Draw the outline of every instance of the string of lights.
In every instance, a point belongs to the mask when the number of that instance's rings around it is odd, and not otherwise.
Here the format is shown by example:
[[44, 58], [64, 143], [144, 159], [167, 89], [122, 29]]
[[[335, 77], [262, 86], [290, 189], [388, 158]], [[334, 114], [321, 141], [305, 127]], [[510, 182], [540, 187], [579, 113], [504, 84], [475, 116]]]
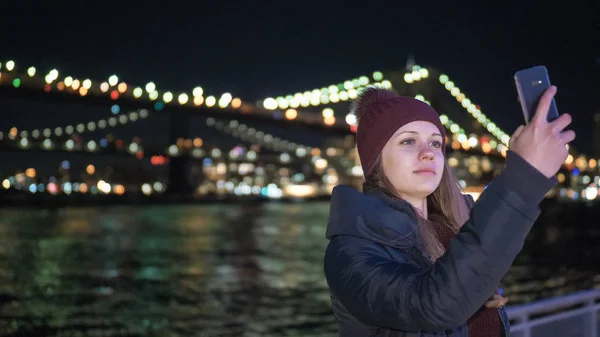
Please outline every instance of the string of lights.
[[[278, 109], [283, 110], [290, 108], [308, 107], [311, 106], [315, 107], [332, 103], [337, 103], [341, 101], [347, 101], [356, 98], [359, 94], [358, 90], [367, 87], [370, 83], [369, 77], [365, 76], [360, 77], [344, 81], [343, 83], [333, 84], [320, 88], [279, 96], [274, 98], [270, 97], [263, 99], [263, 105], [265, 109], [272, 110]], [[376, 82], [384, 82], [391, 87], [391, 83], [383, 78], [383, 72], [376, 71], [372, 75], [372, 79]]]
[[242, 102], [240, 98], [234, 98], [231, 93], [224, 93], [219, 97], [212, 95], [205, 97], [204, 89], [199, 85], [188, 92], [182, 92], [177, 94], [167, 90], [159, 90], [157, 85], [153, 82], [149, 82], [142, 86], [132, 86], [123, 81], [116, 75], [110, 75], [106, 81], [93, 81], [89, 78], [81, 79], [68, 75], [60, 79], [58, 69], [52, 69], [42, 77], [34, 66], [26, 68], [26, 75], [17, 74], [16, 63], [11, 60], [0, 64], [0, 72], [5, 69], [6, 73], [0, 73], [0, 79], [12, 72], [12, 76], [7, 77], [15, 88], [21, 87], [28, 80], [32, 81], [43, 80], [45, 92], [56, 90], [82, 96], [90, 94], [109, 96], [113, 101], [120, 98], [139, 99], [144, 99], [155, 102], [160, 106], [167, 104], [176, 103], [182, 106], [203, 106], [212, 107], [217, 106], [221, 109], [231, 108], [237, 109], [248, 103]]
[[[119, 79], [118, 75], [110, 75], [106, 81], [93, 81], [88, 78], [82, 80], [73, 76], [59, 77], [58, 69], [53, 69], [44, 75], [40, 75], [37, 69], [33, 66], [26, 69], [25, 73], [19, 73], [15, 62], [11, 60], [2, 64], [0, 61], [0, 85], [10, 85], [15, 88], [26, 87], [42, 88], [47, 92], [62, 92], [83, 97], [91, 95], [107, 97], [115, 101], [122, 99], [151, 102], [155, 111], [160, 111], [170, 104], [185, 107], [204, 107], [230, 111], [238, 113], [251, 113], [275, 119], [281, 119], [282, 115], [279, 111], [271, 111], [243, 101], [238, 97], [233, 97], [231, 93], [225, 92], [219, 97], [215, 95], [205, 96], [204, 89], [199, 85], [190, 91], [177, 94], [167, 90], [158, 90], [155, 82], [149, 82], [142, 86], [134, 87]], [[310, 114], [303, 114], [294, 119], [311, 124], [324, 123], [318, 116]], [[342, 123], [325, 124], [331, 127], [347, 128], [346, 124]]]
[[[507, 134], [493, 122], [484, 114], [481, 111], [480, 107], [472, 102], [465, 94], [461, 92], [460, 88], [453, 83], [446, 74], [441, 74], [439, 77], [439, 81], [444, 87], [461, 105], [466, 111], [490, 132], [495, 137], [506, 146], [509, 144], [510, 136]], [[418, 65], [414, 65], [411, 72], [404, 73], [404, 81], [408, 84], [412, 84], [425, 79], [429, 78], [429, 70]]]
[[[273, 111], [285, 111], [284, 115], [287, 120], [293, 120], [301, 116], [298, 110], [299, 108], [318, 107], [318, 106], [335, 104], [348, 101], [357, 98], [366, 87], [373, 86], [391, 89], [393, 84], [388, 80], [384, 80], [384, 76], [382, 72], [377, 71], [372, 74], [373, 82], [366, 76], [362, 76], [336, 84], [329, 85], [321, 88], [275, 97], [269, 97], [262, 100], [262, 104], [265, 109]], [[344, 121], [338, 121], [332, 108], [328, 107], [323, 109], [321, 115], [322, 119], [321, 122], [328, 126], [343, 125], [349, 125], [353, 133], [356, 128], [354, 115], [348, 113]], [[315, 115], [312, 112], [303, 115]]]
[[[42, 137], [49, 138], [53, 136], [60, 137], [64, 135], [82, 134], [100, 129], [105, 129], [107, 130], [128, 124], [144, 120], [149, 117], [149, 111], [146, 109], [141, 109], [120, 114], [120, 106], [115, 104], [111, 108], [111, 112], [113, 116], [95, 121], [89, 121], [86, 123], [80, 123], [76, 125], [71, 124], [64, 126], [58, 126], [51, 128], [23, 130], [20, 130], [16, 127], [11, 127], [6, 136], [10, 139], [15, 139], [18, 135], [22, 138], [27, 138], [30, 136], [34, 139], [38, 139]], [[0, 140], [3, 136], [3, 132], [0, 132]]]
[[[479, 136], [475, 134], [468, 136], [463, 128], [457, 123], [452, 120], [445, 114], [440, 114], [440, 120], [446, 129], [450, 131], [452, 135], [452, 139], [447, 139], [447, 143], [455, 150], [459, 150], [461, 149], [468, 151], [472, 149], [478, 149], [482, 151], [486, 154], [488, 154], [493, 151], [496, 151], [504, 156], [506, 156], [507, 147], [502, 144], [499, 144], [494, 140], [486, 136]], [[429, 104], [431, 103], [422, 95], [418, 93], [415, 98]], [[412, 77], [413, 81], [414, 77]]]
[[328, 158], [323, 158], [324, 151], [318, 148], [314, 148], [307, 145], [298, 144], [289, 140], [283, 139], [266, 132], [250, 127], [245, 124], [241, 124], [236, 120], [232, 120], [226, 125], [222, 122], [218, 121], [213, 118], [207, 118], [206, 125], [231, 135], [236, 138], [246, 141], [263, 145], [268, 149], [280, 152], [279, 160], [283, 163], [288, 163], [291, 159], [289, 152], [294, 152], [297, 158], [303, 158], [310, 154], [312, 164], [318, 169], [325, 169], [329, 167]]
[[445, 89], [451, 93], [466, 111], [482, 125], [493, 135], [505, 145], [508, 146], [510, 138], [510, 136], [501, 129], [484, 114], [481, 111], [480, 107], [472, 102], [445, 74], [439, 76], [439, 82], [444, 85]]
[[[153, 165], [167, 165], [172, 157], [189, 156], [193, 158], [210, 157], [216, 159], [228, 151], [222, 151], [219, 147], [208, 144], [201, 138], [188, 139], [178, 138], [176, 143], [160, 149], [147, 149], [142, 146], [142, 140], [135, 136], [133, 141], [129, 142], [108, 135], [98, 141], [94, 140], [84, 141], [78, 135], [64, 141], [58, 141], [48, 138], [43, 140], [31, 140], [27, 138], [8, 138], [9, 142], [3, 145], [24, 150], [38, 149], [48, 151], [61, 150], [76, 153], [101, 153], [127, 155], [133, 156], [139, 159], [149, 158]], [[235, 121], [228, 124], [237, 128], [233, 132], [233, 136], [253, 144], [256, 142], [261, 144], [268, 149], [277, 149], [279, 145], [289, 147], [294, 149], [298, 148], [297, 153], [301, 153], [302, 147], [290, 142], [278, 139], [272, 135], [250, 129], [241, 138], [237, 133], [246, 126], [242, 125], [238, 129]], [[239, 146], [235, 146], [228, 152], [229, 158], [252, 161], [257, 159], [260, 146], [253, 150], [246, 151]], [[222, 123], [211, 118], [207, 121], [207, 125], [215, 127], [219, 130], [228, 134], [229, 126], [224, 129]], [[277, 159], [280, 163], [292, 163], [297, 162], [286, 153], [282, 153]], [[263, 159], [269, 159], [266, 154], [262, 154]], [[313, 153], [318, 150], [310, 149]]]

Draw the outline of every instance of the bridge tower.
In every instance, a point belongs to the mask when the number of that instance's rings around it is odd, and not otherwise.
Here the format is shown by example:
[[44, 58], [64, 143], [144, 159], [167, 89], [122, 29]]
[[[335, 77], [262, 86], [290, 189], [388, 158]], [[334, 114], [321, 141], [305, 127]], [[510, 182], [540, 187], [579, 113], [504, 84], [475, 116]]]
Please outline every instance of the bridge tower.
[[[193, 192], [193, 188], [188, 179], [190, 170], [191, 160], [191, 156], [181, 156], [173, 155], [169, 165], [169, 173], [166, 194], [170, 196], [185, 197], [190, 196]], [[189, 138], [189, 124], [190, 126], [189, 114], [183, 113], [179, 111], [171, 111], [169, 118], [169, 144], [177, 144], [177, 138]]]

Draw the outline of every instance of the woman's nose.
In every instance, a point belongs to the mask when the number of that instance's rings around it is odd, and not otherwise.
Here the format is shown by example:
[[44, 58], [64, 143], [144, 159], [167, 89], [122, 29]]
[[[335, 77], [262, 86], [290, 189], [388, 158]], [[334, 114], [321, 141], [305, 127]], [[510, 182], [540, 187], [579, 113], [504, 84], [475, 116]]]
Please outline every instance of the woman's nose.
[[421, 160], [433, 160], [434, 156], [434, 152], [428, 147], [423, 147], [425, 148], [421, 149], [419, 156]]

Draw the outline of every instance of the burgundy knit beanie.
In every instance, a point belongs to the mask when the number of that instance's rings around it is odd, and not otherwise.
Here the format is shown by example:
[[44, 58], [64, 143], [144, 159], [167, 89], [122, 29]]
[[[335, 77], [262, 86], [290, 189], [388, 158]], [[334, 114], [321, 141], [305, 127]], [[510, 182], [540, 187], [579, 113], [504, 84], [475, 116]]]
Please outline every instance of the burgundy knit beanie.
[[436, 111], [428, 104], [415, 98], [400, 96], [393, 91], [375, 87], [368, 87], [361, 95], [354, 104], [353, 110], [359, 120], [357, 131], [357, 148], [365, 178], [371, 173], [374, 168], [375, 161], [392, 135], [401, 127], [413, 121], [428, 121], [435, 125], [439, 130], [443, 138], [442, 150], [445, 154], [445, 130]]

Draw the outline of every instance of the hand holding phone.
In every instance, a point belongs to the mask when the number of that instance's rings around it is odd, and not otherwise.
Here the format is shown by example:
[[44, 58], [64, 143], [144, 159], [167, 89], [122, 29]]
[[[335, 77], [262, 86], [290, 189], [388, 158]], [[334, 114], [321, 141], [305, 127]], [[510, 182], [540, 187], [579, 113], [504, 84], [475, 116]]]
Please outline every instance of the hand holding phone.
[[564, 162], [568, 155], [568, 151], [565, 145], [576, 139], [574, 130], [564, 130], [572, 121], [570, 114], [564, 114], [550, 122], [550, 113], [553, 100], [556, 91], [556, 87], [552, 86], [543, 92], [542, 96], [539, 100], [536, 111], [532, 116], [528, 124], [520, 126], [510, 139], [509, 148], [520, 156], [544, 175], [549, 178], [556, 174]]
[[[536, 66], [531, 68], [525, 69], [518, 71], [514, 74], [514, 78], [520, 102], [526, 123], [530, 123], [537, 110], [539, 102], [542, 96], [551, 86], [547, 68], [544, 66]], [[549, 108], [547, 118], [549, 122], [558, 118], [559, 116], [554, 98], [552, 98]]]

